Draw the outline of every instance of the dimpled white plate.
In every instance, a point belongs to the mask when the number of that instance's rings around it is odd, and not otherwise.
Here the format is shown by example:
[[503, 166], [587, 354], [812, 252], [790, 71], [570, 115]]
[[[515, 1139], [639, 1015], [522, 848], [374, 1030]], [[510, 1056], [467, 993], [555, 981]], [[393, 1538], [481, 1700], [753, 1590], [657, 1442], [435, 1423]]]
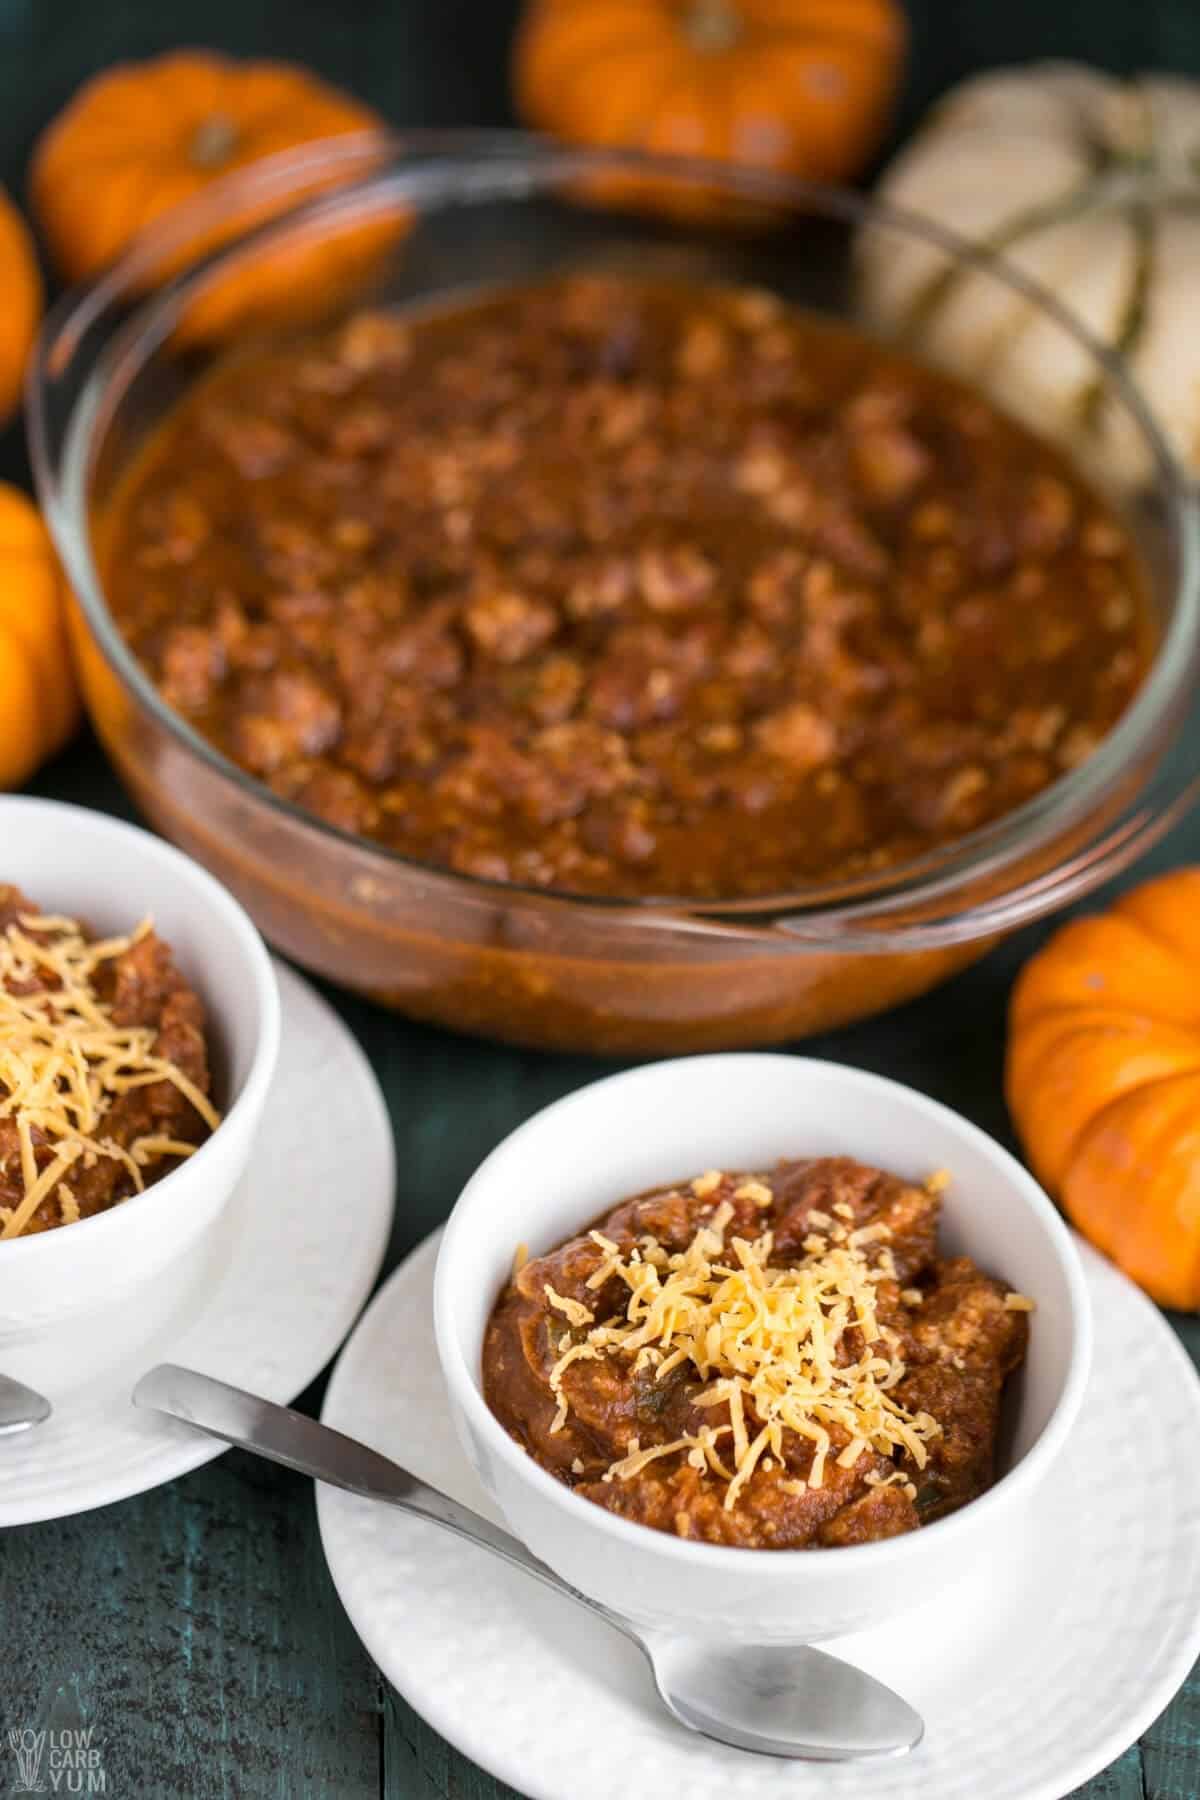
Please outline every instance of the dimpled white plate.
[[[411, 1704], [458, 1749], [531, 1800], [612, 1800], [613, 1795], [686, 1794], [689, 1800], [816, 1800], [829, 1795], [882, 1800], [1060, 1800], [1131, 1744], [1171, 1699], [1200, 1648], [1200, 1382], [1173, 1334], [1140, 1292], [1086, 1247], [1083, 1253], [1098, 1326], [1094, 1371], [1076, 1430], [1035, 1499], [1025, 1554], [1015, 1566], [981, 1568], [969, 1586], [887, 1627], [827, 1646], [895, 1686], [924, 1714], [927, 1738], [915, 1754], [895, 1762], [820, 1767], [736, 1753], [688, 1733], [661, 1710], [638, 1651], [581, 1610], [439, 1528], [322, 1486], [317, 1507], [324, 1546], [337, 1589], [368, 1651]], [[362, 1319], [338, 1362], [324, 1405], [325, 1421], [374, 1445], [471, 1505], [496, 1517], [459, 1447], [447, 1411], [433, 1340], [432, 1293], [436, 1236], [396, 1270]]]
[[222, 1453], [222, 1446], [167, 1418], [135, 1410], [128, 1396], [140, 1373], [164, 1359], [189, 1365], [280, 1401], [293, 1399], [321, 1371], [350, 1327], [375, 1281], [388, 1239], [394, 1201], [394, 1150], [391, 1126], [375, 1077], [352, 1035], [326, 1002], [292, 971], [276, 963], [282, 1003], [282, 1050], [249, 1173], [235, 1193], [187, 1290], [149, 1337], [114, 1348], [91, 1343], [87, 1319], [66, 1327], [52, 1364], [19, 1366], [11, 1353], [0, 1367], [39, 1387], [52, 1399], [54, 1415], [46, 1424], [0, 1442], [0, 1527], [59, 1517], [123, 1499], [190, 1471]]

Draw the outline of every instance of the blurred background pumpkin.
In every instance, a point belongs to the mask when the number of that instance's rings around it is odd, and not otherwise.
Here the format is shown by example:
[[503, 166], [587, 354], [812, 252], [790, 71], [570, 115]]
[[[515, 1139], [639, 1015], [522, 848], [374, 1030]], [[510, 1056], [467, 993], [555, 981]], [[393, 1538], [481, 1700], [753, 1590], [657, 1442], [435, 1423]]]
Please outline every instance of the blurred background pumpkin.
[[[275, 214], [267, 160], [298, 152], [316, 139], [368, 137], [383, 127], [378, 114], [297, 66], [265, 61], [241, 62], [196, 49], [109, 69], [88, 82], [38, 139], [28, 180], [32, 207], [56, 265], [71, 282], [91, 278], [182, 204], [199, 202], [218, 183], [240, 171], [246, 178], [244, 193], [221, 207], [220, 223], [208, 223], [201, 205], [147, 257], [144, 286], [158, 286], [186, 262]], [[369, 221], [331, 242], [327, 232], [294, 233], [274, 251], [259, 253], [215, 279], [192, 303], [180, 325], [180, 337], [211, 337], [239, 328], [313, 318], [395, 240], [395, 225]], [[288, 204], [317, 195], [339, 179], [326, 170], [305, 186], [292, 185]]]
[[20, 785], [49, 757], [61, 750], [74, 734], [80, 721], [80, 703], [67, 641], [64, 582], [58, 560], [36, 505], [21, 491], [8, 483], [0, 483], [0, 789]]
[[856, 176], [881, 143], [902, 75], [906, 34], [904, 14], [894, 0], [532, 0], [517, 31], [513, 60], [514, 95], [518, 112], [528, 124], [572, 143], [725, 160], [748, 167], [823, 181], [841, 181]]
[[[1123, 80], [1080, 64], [1047, 63], [986, 73], [949, 92], [885, 172], [878, 186], [879, 197], [937, 221], [1007, 259], [1050, 290], [1097, 339], [1122, 355], [1185, 466], [1200, 475], [1200, 81], [1157, 74]], [[969, 271], [952, 272], [936, 249], [868, 231], [861, 240], [861, 295], [869, 319], [910, 339], [940, 362], [985, 385], [1004, 405], [1076, 445], [1110, 474], [1135, 483], [1144, 473], [1143, 448], [1123, 409], [1104, 409], [1082, 348], [1076, 356], [1030, 302]]]
[[378, 114], [295, 66], [269, 62], [243, 62], [197, 49], [106, 70], [89, 81], [43, 132], [34, 150], [29, 183], [33, 211], [58, 269], [72, 282], [88, 279], [127, 249], [135, 237], [181, 202], [193, 199], [217, 180], [260, 159], [317, 139], [378, 128]]
[[31, 238], [22, 216], [7, 195], [0, 189], [0, 343], [0, 427], [6, 422], [19, 404], [26, 362], [37, 330], [42, 308], [42, 285]]

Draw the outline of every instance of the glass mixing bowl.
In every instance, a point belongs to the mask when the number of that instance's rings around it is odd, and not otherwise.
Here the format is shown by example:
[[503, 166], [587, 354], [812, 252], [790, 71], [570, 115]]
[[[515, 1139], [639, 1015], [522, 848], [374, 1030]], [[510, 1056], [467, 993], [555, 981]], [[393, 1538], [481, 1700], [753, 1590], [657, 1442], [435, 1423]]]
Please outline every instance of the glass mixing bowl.
[[[1197, 522], [1185, 483], [1117, 360], [1091, 341], [1047, 293], [931, 226], [850, 194], [704, 165], [553, 147], [517, 137], [437, 135], [338, 139], [246, 170], [160, 225], [92, 288], [67, 297], [49, 317], [29, 378], [29, 420], [39, 491], [75, 595], [73, 630], [88, 707], [102, 741], [143, 814], [224, 880], [273, 942], [305, 966], [420, 1018], [526, 1045], [614, 1053], [696, 1050], [784, 1041], [881, 1010], [927, 989], [982, 953], [1001, 934], [1076, 897], [1129, 863], [1170, 825], [1194, 796], [1200, 734]], [[935, 257], [973, 263], [989, 280], [1019, 289], [1074, 359], [1087, 356], [1108, 415], [1143, 449], [1138, 491], [1109, 493], [1145, 554], [1159, 632], [1157, 659], [1133, 704], [1092, 757], [1018, 811], [917, 861], [865, 878], [732, 904], [584, 899], [468, 877], [402, 857], [303, 814], [223, 758], [164, 703], [115, 630], [97, 570], [93, 528], [130, 457], [180, 394], [243, 337], [321, 322], [362, 303], [409, 306], [455, 290], [565, 270], [635, 271], [761, 285], [818, 312], [854, 319], [854, 243], [866, 231], [875, 242], [921, 240]]]

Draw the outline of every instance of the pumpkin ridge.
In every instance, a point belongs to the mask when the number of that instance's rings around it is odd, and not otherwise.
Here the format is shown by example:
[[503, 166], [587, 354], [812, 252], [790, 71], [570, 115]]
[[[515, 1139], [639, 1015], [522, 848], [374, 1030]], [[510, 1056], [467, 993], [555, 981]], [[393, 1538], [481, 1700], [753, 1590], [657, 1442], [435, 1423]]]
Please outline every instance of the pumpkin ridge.
[[[666, 79], [635, 134], [630, 133], [639, 148], [654, 154], [681, 154], [659, 135], [663, 127], [671, 123], [671, 112], [674, 107], [684, 116], [696, 103], [710, 97], [718, 66], [727, 72], [728, 64], [713, 60], [712, 68], [690, 65], [673, 73], [665, 71]], [[702, 158], [713, 154], [705, 144], [684, 147], [681, 153]], [[706, 128], [710, 122], [705, 112]]]
[[[248, 94], [238, 100], [242, 115], [238, 132], [239, 143], [287, 128], [295, 117], [297, 96], [276, 93], [267, 106], [259, 110], [255, 103], [257, 97]], [[329, 115], [332, 120], [343, 119], [357, 110], [355, 101], [348, 97], [342, 102], [322, 83], [310, 82], [303, 102], [313, 114]], [[379, 123], [365, 106], [362, 110], [363, 129], [368, 130]], [[344, 124], [340, 131], [335, 123], [330, 123], [328, 134], [323, 129], [321, 135], [342, 135]], [[237, 107], [229, 107], [234, 124], [238, 126]]]
[[[1072, 1010], [1042, 1015], [1042, 1033], [1029, 1029], [1010, 1044], [1004, 1071], [1005, 1099], [1041, 1180], [1051, 1189], [1062, 1187], [1081, 1142], [1094, 1118], [1132, 1093], [1190, 1074], [1200, 1074], [1200, 1033], [1174, 1027], [1150, 1016], [1099, 1009], [1085, 1013]], [[1121, 1055], [1123, 1048], [1131, 1062], [1170, 1064], [1156, 1073], [1129, 1074], [1123, 1070]], [[1069, 1094], [1052, 1078], [1059, 1062], [1076, 1073]], [[1081, 1080], [1087, 1088], [1081, 1106], [1073, 1098]]]
[[1081, 184], [1053, 200], [1036, 205], [1006, 223], [1003, 228], [975, 241], [972, 247], [982, 255], [979, 263], [952, 263], [927, 281], [901, 314], [901, 331], [915, 332], [927, 328], [955, 290], [971, 275], [986, 271], [989, 264], [1043, 230], [1082, 217], [1101, 205], [1095, 173]]
[[[1168, 1086], [1172, 1083], [1196, 1080], [1200, 1075], [1200, 1060], [1196, 1067], [1179, 1069], [1169, 1074], [1147, 1077], [1132, 1083], [1120, 1093], [1105, 1101], [1090, 1117], [1088, 1123], [1080, 1133], [1080, 1143], [1094, 1125], [1101, 1121], [1106, 1113], [1133, 1094], [1143, 1094], [1155, 1089]], [[1072, 1151], [1072, 1157], [1077, 1153], [1078, 1143]]]
[[[1148, 320], [1149, 298], [1155, 268], [1157, 245], [1155, 220], [1149, 207], [1142, 203], [1129, 206], [1128, 221], [1136, 242], [1133, 277], [1113, 341], [1117, 353], [1131, 359], [1140, 341]], [[1078, 422], [1085, 431], [1094, 436], [1101, 428], [1107, 403], [1111, 403], [1106, 378], [1098, 372], [1077, 398]]]
[[720, 59], [713, 59], [709, 67], [701, 72], [705, 89], [703, 101], [708, 117], [708, 132], [712, 148], [705, 153], [726, 159], [734, 155], [737, 145], [738, 113], [738, 86], [741, 75], [744, 44], [739, 44], [737, 50]]
[[[585, 15], [583, 20], [550, 15], [535, 6], [518, 35], [515, 47], [516, 74], [522, 105], [535, 115], [550, 110], [534, 92], [553, 77], [555, 102], [562, 95], [560, 83], [592, 69], [596, 58], [614, 49], [623, 56], [650, 51], [663, 56], [673, 51], [674, 40], [667, 23], [634, 6], [614, 6], [611, 11]], [[524, 51], [525, 42], [532, 36], [535, 27], [542, 36], [531, 51]]]
[[[1175, 1120], [1155, 1121], [1143, 1158], [1149, 1171], [1146, 1182], [1136, 1187], [1106, 1158], [1106, 1137], [1121, 1113], [1140, 1107], [1151, 1090], [1178, 1090], [1168, 1098], [1185, 1100], [1185, 1115], [1193, 1118], [1198, 1110], [1189, 1090], [1195, 1088], [1200, 1095], [1200, 1076], [1193, 1070], [1130, 1090], [1097, 1113], [1077, 1145], [1063, 1185], [1062, 1200], [1072, 1222], [1160, 1304], [1191, 1310], [1200, 1304], [1200, 1290], [1160, 1264], [1170, 1258], [1173, 1246], [1153, 1232], [1148, 1246], [1139, 1235], [1146, 1210], [1161, 1212], [1165, 1197], [1154, 1188], [1164, 1166], [1161, 1138], [1170, 1144], [1176, 1124]], [[1194, 1272], [1200, 1269], [1200, 1243], [1187, 1264]], [[1097, 1183], [1094, 1163], [1101, 1163], [1104, 1179]], [[1186, 1230], [1176, 1213], [1170, 1222]], [[1161, 1217], [1153, 1221], [1161, 1228]]]
[[[632, 46], [616, 37], [609, 42], [606, 33], [599, 42], [589, 46], [586, 58], [579, 57], [572, 46], [570, 54], [553, 57], [543, 50], [542, 61], [549, 67], [525, 78], [523, 105], [534, 122], [553, 130], [560, 130], [559, 119], [571, 116], [581, 96], [585, 105], [593, 92], [603, 92], [606, 98], [617, 98], [630, 81], [634, 68], [644, 69], [661, 63], [665, 51], [648, 34], [645, 42]], [[549, 100], [537, 90], [552, 79], [553, 95]], [[604, 80], [605, 65], [611, 65], [614, 71]]]
[[[990, 376], [1001, 370], [1026, 332], [1039, 321], [1040, 315], [1036, 305], [1020, 292], [1013, 292], [1011, 304], [1002, 320], [998, 323], [977, 360], [977, 367], [984, 376]], [[1053, 231], [1056, 227], [1072, 222], [1067, 218], [1056, 221], [1054, 225], [1044, 224], [1008, 245], [1001, 254], [1007, 255], [1022, 245], [1029, 245], [1043, 233]], [[949, 295], [940, 303], [944, 306], [949, 302]]]
[[[577, 92], [598, 86], [606, 61], [621, 62], [620, 73], [610, 76], [604, 99], [613, 106], [613, 116], [605, 118], [603, 140], [611, 149], [623, 144], [644, 149], [644, 136], [652, 126], [655, 115], [679, 85], [656, 52], [648, 47], [644, 51], [613, 50], [608, 57], [602, 54], [586, 67], [577, 68], [569, 83], [564, 79], [560, 92], [564, 106], [571, 107]], [[634, 84], [635, 69], [639, 78]]]
[[[1127, 894], [1118, 898], [1113, 910], [1125, 922], [1137, 930], [1150, 942], [1174, 960], [1182, 964], [1186, 972], [1187, 966], [1185, 955], [1178, 944], [1169, 937], [1155, 929], [1140, 911], [1135, 912], [1125, 911], [1121, 901], [1132, 896]], [[1182, 869], [1142, 884], [1141, 890], [1130, 890], [1143, 893], [1159, 884], [1192, 872], [1187, 869]]]
[[[1094, 945], [1083, 960], [1089, 963], [1094, 956], [1120, 954], [1127, 960], [1139, 953], [1138, 938], [1148, 951], [1168, 965], [1168, 971], [1158, 969], [1157, 974], [1173, 979], [1177, 968], [1180, 982], [1187, 984], [1190, 978], [1189, 966], [1179, 948], [1143, 929], [1140, 916], [1122, 911], [1119, 901], [1108, 913], [1086, 914], [1068, 922], [1024, 966], [1012, 991], [1009, 1010], [1011, 1030], [1015, 1033], [1047, 1015], [1095, 1010], [1129, 1014], [1141, 1011], [1127, 1000], [1107, 1003], [1069, 991], [1061, 998], [1046, 1002], [1040, 998], [1046, 957], [1063, 957], [1069, 944], [1072, 954], [1084, 928], [1103, 932], [1107, 939], [1116, 927], [1117, 942]], [[1173, 1012], [1151, 1012], [1145, 1015], [1158, 1021], [1183, 1025], [1191, 1030], [1200, 1027], [1200, 1011], [1178, 1016]]]
[[[125, 205], [137, 209], [144, 221], [144, 229], [149, 230], [166, 218], [176, 205], [186, 203], [200, 191], [211, 177], [198, 167], [189, 163], [175, 172], [175, 180], [169, 185], [161, 171], [148, 162], [130, 158], [127, 165], [128, 179], [123, 199]], [[101, 264], [122, 257], [131, 244], [109, 245]], [[165, 272], [155, 270], [155, 280], [160, 279]], [[186, 176], [186, 187], [180, 178]]]

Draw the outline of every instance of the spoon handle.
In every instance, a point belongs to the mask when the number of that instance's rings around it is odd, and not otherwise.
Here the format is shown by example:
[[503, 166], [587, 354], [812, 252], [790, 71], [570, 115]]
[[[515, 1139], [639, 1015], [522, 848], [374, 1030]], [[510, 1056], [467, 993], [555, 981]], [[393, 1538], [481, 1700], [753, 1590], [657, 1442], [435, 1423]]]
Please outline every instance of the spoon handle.
[[623, 1619], [563, 1580], [514, 1536], [364, 1444], [301, 1413], [195, 1371], [170, 1363], [158, 1365], [139, 1380], [131, 1396], [135, 1405], [168, 1414], [212, 1436], [335, 1487], [391, 1505], [441, 1525], [464, 1538], [479, 1543], [549, 1587], [586, 1607], [627, 1636], [632, 1636]]
[[161, 1364], [142, 1377], [133, 1391], [134, 1404], [166, 1413], [218, 1439], [355, 1494], [381, 1501], [436, 1523], [484, 1547], [604, 1620], [637, 1646], [650, 1663], [661, 1699], [681, 1724], [735, 1748], [789, 1757], [836, 1761], [903, 1752], [919, 1741], [923, 1729], [920, 1716], [880, 1683], [814, 1648], [722, 1647], [646, 1632], [564, 1581], [513, 1536], [367, 1446], [300, 1413], [179, 1365]]

